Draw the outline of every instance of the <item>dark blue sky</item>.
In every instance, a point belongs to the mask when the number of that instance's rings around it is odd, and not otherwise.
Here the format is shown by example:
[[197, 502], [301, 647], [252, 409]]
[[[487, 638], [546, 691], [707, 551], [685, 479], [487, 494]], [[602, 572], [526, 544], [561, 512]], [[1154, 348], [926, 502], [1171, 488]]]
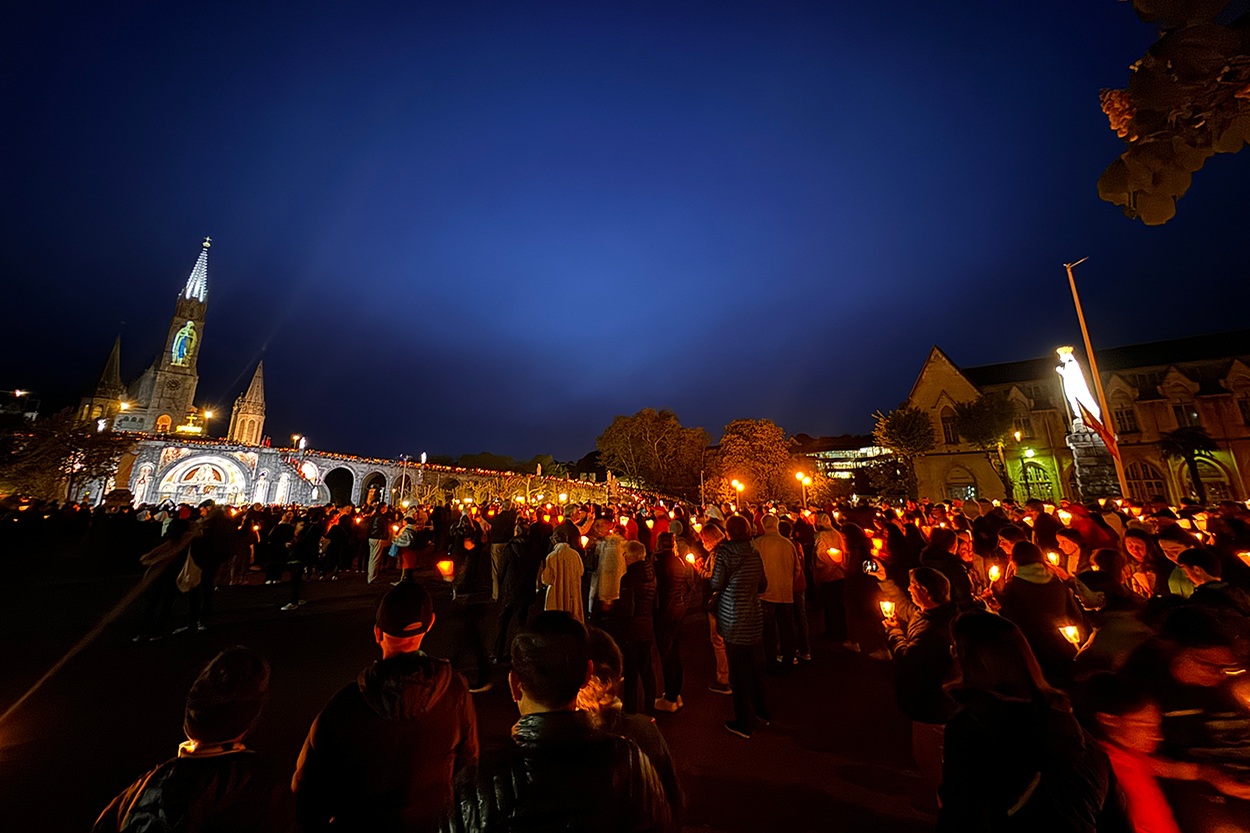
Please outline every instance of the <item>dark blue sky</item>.
[[792, 433], [866, 432], [874, 410], [898, 405], [934, 342], [964, 366], [1033, 357], [1079, 337], [1061, 263], [1090, 256], [1079, 272], [1095, 343], [1106, 346], [1245, 326], [1250, 248], [1245, 244], [1250, 167], [1246, 154], [1212, 158], [1167, 226], [1148, 229], [1097, 198], [1096, 178], [1123, 148], [1099, 110], [1098, 89], [1119, 86], [1156, 33], [1115, 0], [1054, 4], [1050, 3], [664, 3], [24, 4], [2, 32], [0, 272], [4, 303], [0, 388], [33, 387], [49, 404], [68, 404], [92, 384], [120, 327], [124, 376], [135, 377], [155, 356], [203, 235], [214, 237], [198, 400], [227, 409], [265, 350], [269, 434], [307, 433], [315, 446], [359, 453], [584, 454], [615, 414], [662, 406], [715, 435], [734, 417], [772, 418]]

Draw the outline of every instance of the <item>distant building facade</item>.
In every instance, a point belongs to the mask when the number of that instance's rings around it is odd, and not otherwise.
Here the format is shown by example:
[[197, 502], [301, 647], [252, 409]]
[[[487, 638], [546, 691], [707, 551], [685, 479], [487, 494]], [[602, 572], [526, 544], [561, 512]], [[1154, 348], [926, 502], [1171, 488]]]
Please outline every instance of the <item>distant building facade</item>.
[[[1200, 474], [1210, 501], [1250, 498], [1250, 329], [1113, 348], [1096, 354], [1110, 412], [1102, 421], [1117, 434], [1131, 498], [1143, 499], [1157, 495], [1174, 504], [1193, 493], [1189, 472], [1182, 462], [1165, 460], [1160, 447], [1161, 434], [1183, 426], [1201, 426], [1220, 447], [1211, 460], [1199, 460]], [[1003, 393], [1015, 406], [1014, 426], [1021, 439], [1008, 441], [1003, 450], [1016, 499], [1079, 500], [1071, 450], [1065, 441], [1073, 421], [1058, 372], [1057, 356], [962, 369], [936, 345], [931, 351], [905, 403], [928, 414], [934, 426], [936, 449], [916, 461], [920, 495], [935, 500], [1008, 497], [986, 455], [962, 442], [955, 429], [955, 406], [987, 393]]]

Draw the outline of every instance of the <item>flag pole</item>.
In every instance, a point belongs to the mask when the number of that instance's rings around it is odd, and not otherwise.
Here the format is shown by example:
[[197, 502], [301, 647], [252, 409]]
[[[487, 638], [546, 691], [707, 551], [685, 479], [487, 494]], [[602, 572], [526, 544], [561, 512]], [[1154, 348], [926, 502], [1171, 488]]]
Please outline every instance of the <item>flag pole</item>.
[[[1083, 337], [1091, 372], [1094, 382], [1104, 425], [1109, 426], [1113, 424], [1100, 375], [1073, 273], [1073, 267], [1085, 261], [1087, 257], [1072, 263], [1064, 264], [1066, 269]], [[1129, 497], [1126, 474], [1123, 462], [1118, 454], [1110, 454], [1114, 463], [1121, 492], [1121, 497], [1125, 498]]]

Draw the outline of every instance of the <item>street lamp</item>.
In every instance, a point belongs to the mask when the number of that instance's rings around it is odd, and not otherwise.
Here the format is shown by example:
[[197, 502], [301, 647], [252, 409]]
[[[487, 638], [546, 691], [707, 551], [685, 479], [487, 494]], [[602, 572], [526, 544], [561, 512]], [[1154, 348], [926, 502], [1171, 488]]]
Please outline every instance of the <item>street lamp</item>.
[[803, 506], [806, 508], [808, 503], [806, 495], [806, 489], [812, 482], [812, 478], [802, 472], [797, 472], [795, 476], [801, 485], [802, 499]]
[[741, 505], [742, 501], [742, 494], [745, 489], [745, 484], [742, 483], [735, 479], [732, 481], [732, 485], [738, 493], [738, 504]]

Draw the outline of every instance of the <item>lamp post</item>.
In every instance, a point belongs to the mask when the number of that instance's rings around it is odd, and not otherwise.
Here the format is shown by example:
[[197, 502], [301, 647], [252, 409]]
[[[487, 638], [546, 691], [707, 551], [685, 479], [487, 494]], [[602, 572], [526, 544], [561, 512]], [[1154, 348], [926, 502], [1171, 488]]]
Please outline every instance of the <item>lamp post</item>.
[[[1107, 425], [1110, 421], [1110, 414], [1091, 342], [1072, 269], [1089, 258], [1083, 258], [1077, 262], [1065, 264], [1072, 294], [1083, 336], [1089, 362], [1091, 375], [1093, 376], [1102, 418]], [[1118, 453], [1111, 454], [1116, 471], [1122, 496], [1129, 495], [1124, 464]], [[1108, 427], [1108, 433], [1112, 430]]]
[[735, 479], [733, 479], [732, 484], [738, 494], [737, 504], [738, 502], [739, 512], [742, 502], [742, 494], [745, 490], [745, 486], [746, 485]]
[[803, 507], [806, 508], [808, 504], [806, 493], [806, 489], [812, 482], [812, 478], [802, 472], [797, 472], [795, 476], [800, 483], [801, 486], [802, 500]]

